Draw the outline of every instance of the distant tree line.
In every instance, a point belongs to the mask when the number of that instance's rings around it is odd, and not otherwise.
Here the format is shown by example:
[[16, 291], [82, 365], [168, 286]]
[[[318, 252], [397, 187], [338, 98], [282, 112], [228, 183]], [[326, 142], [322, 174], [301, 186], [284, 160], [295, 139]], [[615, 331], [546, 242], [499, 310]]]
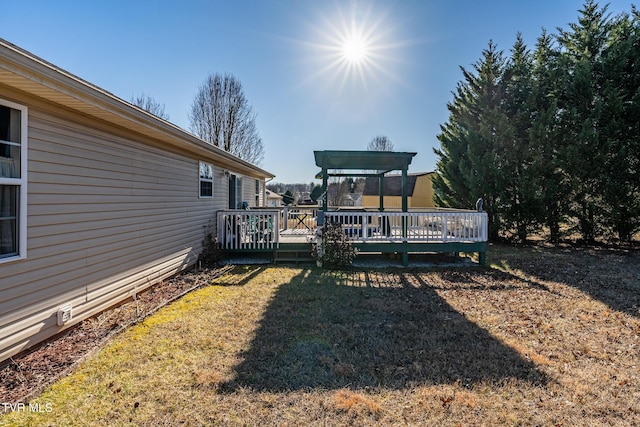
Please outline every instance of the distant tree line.
[[[317, 203], [323, 194], [321, 185], [312, 182], [308, 184], [302, 183], [288, 184], [276, 182], [267, 184], [267, 189], [275, 193], [282, 195], [287, 199], [282, 202], [286, 204], [295, 203], [300, 203], [304, 200], [310, 200], [314, 203]], [[328, 183], [327, 194], [327, 199], [329, 206], [344, 206], [348, 205], [348, 198], [349, 194], [358, 193], [362, 193], [365, 182], [363, 178], [355, 178], [347, 177], [345, 178], [330, 178]], [[290, 203], [286, 202], [291, 199]]]
[[317, 184], [313, 182], [307, 183], [298, 183], [288, 184], [277, 182], [271, 182], [267, 184], [266, 188], [271, 191], [278, 194], [283, 194], [287, 191], [290, 191], [294, 194], [309, 195], [313, 189]]
[[473, 207], [480, 196], [484, 199], [484, 210], [488, 212], [490, 240], [504, 237], [524, 240], [533, 234], [542, 234], [552, 241], [558, 241], [567, 233], [578, 233], [584, 241], [617, 239], [628, 243], [640, 229], [640, 15], [634, 6], [630, 13], [613, 16], [594, 1], [587, 1], [578, 12], [578, 21], [552, 35], [542, 30], [533, 51], [528, 50], [519, 33], [508, 57], [491, 41], [471, 70], [461, 67], [464, 79], [458, 83], [448, 107], [449, 116], [437, 137], [441, 145], [435, 152], [438, 156], [437, 175], [433, 180], [436, 205], [463, 208]]
[[318, 185], [312, 182], [308, 184], [301, 183], [288, 184], [277, 182], [267, 184], [267, 190], [283, 196], [283, 203], [286, 205], [298, 203], [306, 199], [310, 199], [315, 203], [321, 194], [321, 187]]

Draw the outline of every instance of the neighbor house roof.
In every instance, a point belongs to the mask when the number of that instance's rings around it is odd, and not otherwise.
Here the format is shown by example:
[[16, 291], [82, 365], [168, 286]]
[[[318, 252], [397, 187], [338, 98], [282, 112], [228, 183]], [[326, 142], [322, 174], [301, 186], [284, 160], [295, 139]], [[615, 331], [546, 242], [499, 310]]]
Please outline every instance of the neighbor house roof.
[[[384, 196], [402, 196], [402, 175], [393, 174], [395, 175], [388, 175], [384, 177]], [[366, 178], [365, 185], [363, 192], [364, 196], [379, 196], [379, 179], [376, 177], [370, 177]], [[411, 196], [414, 191], [416, 182], [418, 177], [430, 174], [434, 172], [425, 172], [421, 173], [413, 173], [407, 175], [407, 195]]]
[[158, 140], [168, 148], [197, 155], [204, 160], [211, 160], [220, 165], [250, 176], [260, 178], [273, 178], [274, 175], [207, 142], [171, 123], [159, 118], [68, 72], [0, 38], [0, 85], [5, 85], [79, 112], [112, 125], [142, 134]]
[[268, 199], [276, 199], [280, 200], [284, 198], [280, 195], [276, 193], [269, 191], [271, 190], [266, 190], [266, 195]]

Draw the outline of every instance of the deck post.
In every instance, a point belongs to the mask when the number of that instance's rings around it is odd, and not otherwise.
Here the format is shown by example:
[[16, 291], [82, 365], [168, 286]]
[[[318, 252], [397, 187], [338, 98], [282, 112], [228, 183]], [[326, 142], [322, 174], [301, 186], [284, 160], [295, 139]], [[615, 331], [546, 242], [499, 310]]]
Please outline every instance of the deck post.
[[[402, 190], [402, 212], [406, 214], [408, 212], [407, 193], [407, 167], [403, 167], [402, 170], [401, 186]], [[406, 246], [407, 238], [407, 221], [408, 219], [406, 215], [402, 215], [402, 235], [403, 241], [402, 264], [406, 267], [408, 264], [408, 254]]]
[[284, 223], [283, 225], [283, 229], [286, 230], [288, 229], [288, 206], [284, 206], [283, 211], [283, 219]]
[[486, 264], [486, 251], [480, 251], [482, 252], [478, 252], [479, 259], [479, 263], [481, 266], [485, 266]]
[[402, 246], [402, 265], [404, 266], [408, 266], [409, 264], [409, 260], [408, 245], [407, 243], [403, 243]]
[[408, 200], [407, 183], [407, 168], [403, 168], [402, 171], [401, 183], [402, 191], [402, 212], [407, 212], [408, 210], [408, 203], [407, 198]]
[[379, 210], [380, 212], [384, 211], [384, 174], [380, 174], [379, 179]]
[[328, 171], [326, 167], [322, 167], [322, 210], [327, 213], [328, 207], [328, 193], [327, 195], [328, 189]]

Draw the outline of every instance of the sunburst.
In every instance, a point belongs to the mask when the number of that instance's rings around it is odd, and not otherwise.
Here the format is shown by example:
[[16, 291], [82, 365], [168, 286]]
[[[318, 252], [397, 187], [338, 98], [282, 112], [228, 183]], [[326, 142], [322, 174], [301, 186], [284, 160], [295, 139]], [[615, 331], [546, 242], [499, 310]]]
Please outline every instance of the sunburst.
[[393, 63], [397, 61], [397, 49], [403, 44], [393, 41], [395, 27], [388, 14], [379, 11], [375, 12], [371, 2], [362, 7], [355, 3], [347, 10], [338, 8], [330, 15], [323, 14], [321, 24], [312, 26], [316, 41], [304, 43], [310, 56], [310, 62], [314, 67], [314, 72], [307, 76], [306, 83], [321, 81], [338, 83], [335, 87], [340, 94], [345, 90], [353, 91], [359, 88], [367, 90], [374, 84], [379, 84], [384, 80], [398, 80], [393, 71]]
[[353, 33], [347, 35], [341, 47], [343, 57], [349, 64], [354, 65], [362, 64], [367, 62], [369, 53], [369, 47], [367, 43], [359, 33]]

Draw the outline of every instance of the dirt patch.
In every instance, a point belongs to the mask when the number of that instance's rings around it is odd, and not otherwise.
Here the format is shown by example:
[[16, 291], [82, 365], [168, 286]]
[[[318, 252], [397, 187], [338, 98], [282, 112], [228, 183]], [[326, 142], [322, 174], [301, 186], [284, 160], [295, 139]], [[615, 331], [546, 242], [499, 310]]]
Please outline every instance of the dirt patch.
[[220, 269], [187, 272], [152, 287], [137, 295], [136, 299], [112, 308], [82, 322], [50, 340], [4, 362], [0, 367], [0, 402], [25, 402], [38, 394], [46, 387], [73, 370], [77, 364], [102, 347], [110, 337], [151, 314], [161, 307], [190, 291], [210, 282], [232, 267], [227, 266]]

